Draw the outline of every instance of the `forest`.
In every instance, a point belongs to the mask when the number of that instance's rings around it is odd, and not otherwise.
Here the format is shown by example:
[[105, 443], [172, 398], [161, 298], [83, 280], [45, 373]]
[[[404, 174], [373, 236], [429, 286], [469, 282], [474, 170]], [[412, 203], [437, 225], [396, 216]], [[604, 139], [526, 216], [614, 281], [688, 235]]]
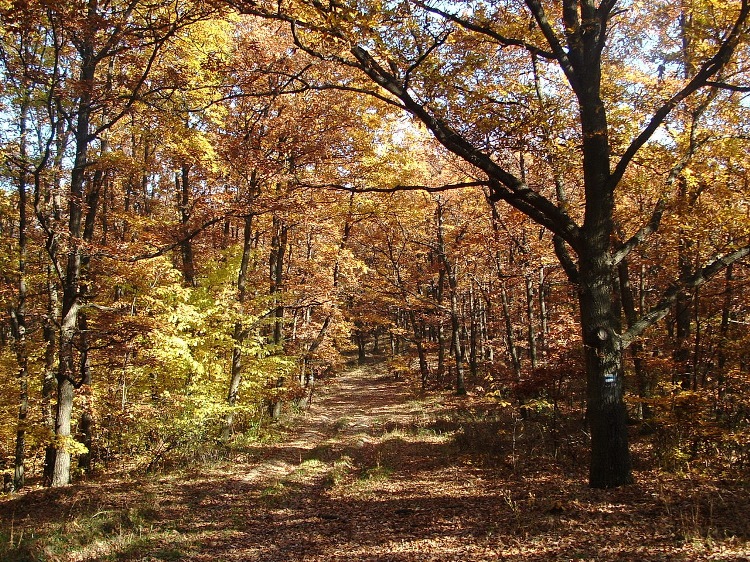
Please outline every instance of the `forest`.
[[373, 363], [417, 397], [444, 395], [503, 420], [493, 439], [519, 424], [537, 428], [543, 457], [582, 466], [579, 479], [595, 490], [628, 487], [647, 469], [746, 484], [750, 459], [750, 310], [747, 306], [750, 275], [750, 1], [490, 0], [212, 0], [5, 0], [0, 3], [0, 465], [7, 495], [125, 473], [151, 474], [220, 457], [264, 441], [284, 419], [305, 411], [323, 389], [351, 366]]

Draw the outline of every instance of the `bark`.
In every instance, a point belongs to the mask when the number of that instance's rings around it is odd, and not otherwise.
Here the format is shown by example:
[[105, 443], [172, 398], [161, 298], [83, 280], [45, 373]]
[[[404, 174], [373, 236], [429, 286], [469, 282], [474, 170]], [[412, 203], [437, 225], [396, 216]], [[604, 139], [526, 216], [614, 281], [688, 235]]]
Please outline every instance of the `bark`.
[[522, 372], [520, 358], [516, 346], [508, 296], [506, 286], [502, 283], [500, 289], [501, 305], [504, 319], [506, 344], [516, 382], [520, 382]]
[[734, 277], [734, 269], [731, 264], [725, 271], [724, 290], [720, 329], [720, 337], [718, 354], [717, 375], [717, 398], [718, 402], [717, 413], [721, 416], [723, 408], [723, 401], [726, 394], [727, 386], [727, 381], [725, 372], [728, 356], [726, 349], [729, 342], [729, 333], [734, 289], [733, 285]]
[[539, 270], [539, 285], [538, 298], [540, 322], [540, 337], [539, 346], [542, 351], [543, 356], [546, 357], [547, 351], [547, 337], [549, 333], [548, 322], [548, 318], [546, 296], [546, 286], [544, 266], [541, 266]]
[[458, 300], [458, 281], [455, 266], [447, 255], [446, 246], [444, 238], [443, 211], [442, 201], [438, 200], [436, 209], [437, 253], [447, 280], [452, 334], [451, 344], [456, 368], [456, 383], [455, 390], [458, 395], [466, 395], [464, 366], [465, 360], [465, 349], [463, 344], [462, 331]]
[[475, 298], [474, 289], [471, 285], [469, 296], [469, 309], [470, 319], [469, 340], [470, 344], [469, 349], [469, 366], [473, 384], [478, 380], [478, 356], [481, 343], [481, 327], [480, 323], [481, 313], [481, 299]]
[[587, 381], [587, 418], [591, 434], [591, 456], [589, 482], [592, 487], [601, 488], [615, 487], [632, 482], [624, 399], [624, 388], [622, 366], [622, 350], [619, 344], [619, 326], [612, 304], [613, 287], [611, 271], [606, 261], [594, 254], [588, 259], [582, 259], [580, 273], [581, 278], [579, 298]]
[[526, 298], [527, 340], [529, 348], [529, 356], [532, 368], [538, 367], [537, 352], [537, 338], [535, 326], [534, 301], [534, 289], [531, 277], [528, 273], [523, 280], [525, 280]]
[[94, 415], [93, 392], [91, 385], [92, 379], [89, 351], [89, 335], [88, 318], [84, 312], [79, 312], [79, 331], [81, 335], [78, 345], [80, 351], [79, 364], [79, 372], [80, 390], [79, 394], [81, 414], [78, 426], [78, 440], [87, 450], [78, 456], [78, 467], [86, 472], [90, 472], [93, 450]]
[[[52, 406], [52, 400], [56, 390], [56, 369], [58, 342], [56, 325], [59, 321], [60, 309], [57, 286], [52, 280], [52, 273], [48, 270], [48, 289], [49, 301], [47, 314], [44, 323], [43, 334], [45, 343], [44, 362], [44, 368], [42, 378], [42, 397], [41, 406], [43, 422], [52, 436], [55, 430], [55, 413]], [[43, 473], [44, 485], [51, 486], [56, 453], [54, 443], [50, 443], [46, 446]]]
[[280, 345], [283, 338], [283, 326], [284, 308], [282, 300], [284, 264], [288, 241], [288, 227], [279, 216], [273, 216], [273, 234], [271, 242], [271, 250], [269, 258], [270, 292], [274, 299], [275, 305], [274, 312], [273, 341], [274, 345]]
[[[437, 372], [438, 379], [442, 379], [445, 369], [446, 341], [444, 316], [441, 312], [438, 319], [437, 332], [438, 355]], [[445, 270], [441, 267], [438, 275], [437, 298], [438, 310], [443, 310], [445, 287]]]

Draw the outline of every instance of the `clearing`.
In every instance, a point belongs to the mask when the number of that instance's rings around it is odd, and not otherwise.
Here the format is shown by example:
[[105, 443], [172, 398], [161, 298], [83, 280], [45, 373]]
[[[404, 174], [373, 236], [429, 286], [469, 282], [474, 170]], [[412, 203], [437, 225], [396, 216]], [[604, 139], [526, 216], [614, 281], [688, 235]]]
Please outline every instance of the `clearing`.
[[304, 561], [635, 560], [750, 560], [750, 503], [746, 486], [636, 469], [636, 484], [613, 491], [590, 490], [585, 483], [585, 455], [568, 454], [565, 462], [535, 452], [534, 439], [522, 422], [509, 427], [486, 413], [491, 401], [475, 397], [457, 398], [445, 393], [418, 401], [406, 383], [392, 380], [377, 364], [347, 371], [319, 390], [310, 409], [288, 421], [280, 441], [247, 449], [227, 460], [155, 475], [82, 482], [63, 489], [34, 489], [0, 500], [0, 556], [3, 560], [234, 561]]

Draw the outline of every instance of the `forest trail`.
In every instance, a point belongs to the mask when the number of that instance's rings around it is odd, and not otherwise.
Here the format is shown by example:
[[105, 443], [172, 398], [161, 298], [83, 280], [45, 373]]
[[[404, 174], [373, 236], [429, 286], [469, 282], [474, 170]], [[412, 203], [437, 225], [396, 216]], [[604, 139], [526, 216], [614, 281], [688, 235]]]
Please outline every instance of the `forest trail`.
[[[746, 493], [708, 488], [686, 489], [681, 482], [647, 482], [613, 491], [590, 490], [585, 483], [585, 474], [533, 455], [536, 436], [517, 463], [508, 449], [487, 454], [509, 430], [479, 415], [479, 399], [442, 393], [429, 400], [416, 400], [406, 384], [387, 376], [382, 365], [355, 368], [320, 386], [309, 410], [293, 416], [277, 443], [255, 445], [220, 463], [138, 478], [79, 483], [66, 489], [36, 489], [12, 501], [0, 501], [0, 537], [29, 545], [9, 560], [91, 561], [95, 560], [227, 562], [347, 561], [632, 560], [749, 560]], [[28, 539], [31, 533], [48, 537], [45, 541]], [[63, 553], [55, 535], [65, 537]], [[465, 436], [472, 436], [473, 445], [467, 447]]]

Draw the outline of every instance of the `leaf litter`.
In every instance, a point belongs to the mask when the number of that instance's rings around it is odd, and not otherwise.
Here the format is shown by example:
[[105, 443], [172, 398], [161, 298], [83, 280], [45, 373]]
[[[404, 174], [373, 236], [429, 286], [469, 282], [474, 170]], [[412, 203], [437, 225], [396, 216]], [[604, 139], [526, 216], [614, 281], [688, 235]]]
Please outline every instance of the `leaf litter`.
[[406, 383], [385, 377], [377, 365], [350, 370], [322, 389], [310, 409], [295, 416], [278, 442], [249, 447], [227, 460], [156, 475], [86, 481], [64, 489], [34, 489], [0, 501], [0, 551], [7, 560], [124, 561], [175, 560], [200, 562], [237, 561], [460, 561], [507, 560], [735, 561], [750, 560], [750, 501], [746, 484], [664, 472], [646, 467], [635, 472], [636, 484], [613, 490], [596, 490], [586, 487], [585, 458], [563, 463], [545, 455], [510, 454], [461, 447], [450, 422], [458, 413], [483, 406], [482, 397], [454, 397], [447, 392], [417, 401]]

